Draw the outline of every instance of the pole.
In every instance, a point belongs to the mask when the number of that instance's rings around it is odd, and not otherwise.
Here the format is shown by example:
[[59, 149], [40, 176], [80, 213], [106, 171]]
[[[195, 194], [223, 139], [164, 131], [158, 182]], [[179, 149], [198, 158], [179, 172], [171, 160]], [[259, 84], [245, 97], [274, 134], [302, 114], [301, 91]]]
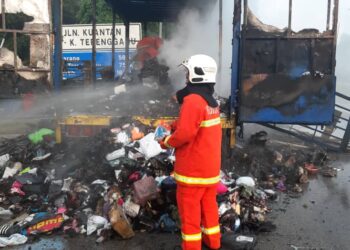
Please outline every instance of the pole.
[[291, 33], [292, 19], [292, 2], [293, 4], [292, 0], [289, 0], [289, 10], [288, 25], [288, 31], [289, 35]]
[[115, 36], [116, 20], [116, 12], [114, 7], [113, 6], [112, 13], [113, 11], [112, 16], [113, 14], [112, 23], [112, 69], [113, 81], [115, 78]]
[[15, 32], [13, 32], [13, 38], [14, 54], [14, 64], [15, 74], [17, 75], [18, 66], [17, 65], [17, 53], [18, 55], [17, 50], [17, 33]]
[[162, 38], [163, 38], [163, 23], [161, 22], [159, 22], [159, 37]]
[[337, 33], [338, 24], [338, 20], [339, 4], [339, 0], [334, 0], [333, 16], [333, 32]]
[[55, 90], [60, 90], [61, 86], [62, 76], [62, 1], [60, 0], [52, 0], [53, 2], [53, 24], [54, 42], [54, 46], [53, 67], [53, 83]]
[[5, 0], [1, 0], [2, 14], [2, 29], [6, 29], [6, 16], [5, 11], [6, 13], [5, 4]]
[[243, 22], [244, 26], [247, 26], [248, 18], [248, 0], [244, 0], [244, 24]]
[[223, 24], [222, 20], [223, 14], [223, 1], [221, 0], [219, 0], [219, 62], [218, 66], [219, 80], [220, 84], [223, 84], [221, 83], [222, 79], [222, 54], [223, 36]]
[[239, 104], [239, 96], [238, 96], [240, 76], [240, 53], [241, 47], [240, 43], [241, 35], [241, 23], [242, 5], [241, 0], [234, 0], [234, 5], [233, 28], [232, 50], [231, 83], [231, 110], [230, 114], [231, 116], [238, 113], [236, 110]]
[[48, 8], [50, 24], [49, 29], [49, 58], [50, 76], [49, 85], [50, 89], [53, 89], [53, 56], [52, 58], [53, 52], [53, 41], [54, 37], [52, 33], [53, 27], [52, 23], [53, 25], [52, 19], [53, 21], [52, 10], [52, 0], [48, 0]]
[[330, 27], [330, 22], [331, 8], [331, 0], [328, 0], [327, 13], [327, 19], [326, 30], [328, 31]]
[[334, 0], [333, 15], [333, 43], [332, 60], [332, 73], [335, 74], [336, 60], [336, 51], [337, 43], [338, 25], [338, 18], [339, 4], [339, 0]]
[[92, 74], [92, 79], [93, 85], [95, 88], [96, 84], [96, 0], [92, 0], [92, 70], [91, 68]]
[[123, 22], [125, 23], [126, 32], [125, 33], [125, 71], [127, 75], [129, 72], [129, 42], [130, 26], [130, 22], [128, 21]]

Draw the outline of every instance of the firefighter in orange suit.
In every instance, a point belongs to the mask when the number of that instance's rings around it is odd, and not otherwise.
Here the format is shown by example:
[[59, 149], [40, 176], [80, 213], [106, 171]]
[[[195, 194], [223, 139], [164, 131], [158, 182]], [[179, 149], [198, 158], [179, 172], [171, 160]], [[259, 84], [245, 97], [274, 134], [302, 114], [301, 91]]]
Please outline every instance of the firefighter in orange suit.
[[201, 249], [202, 242], [211, 249], [220, 249], [220, 231], [218, 209], [216, 199], [217, 189], [217, 185], [220, 179], [221, 151], [221, 139], [222, 133], [220, 119], [220, 113], [218, 104], [213, 96], [216, 79], [217, 66], [214, 59], [205, 55], [194, 55], [181, 64], [187, 69], [187, 80], [186, 87], [176, 93], [177, 100], [181, 106], [179, 117], [175, 124], [173, 133], [162, 140], [160, 143], [163, 148], [175, 148], [175, 157], [176, 157], [174, 177], [177, 183], [177, 203], [181, 220], [182, 248], [186, 250], [193, 249]]

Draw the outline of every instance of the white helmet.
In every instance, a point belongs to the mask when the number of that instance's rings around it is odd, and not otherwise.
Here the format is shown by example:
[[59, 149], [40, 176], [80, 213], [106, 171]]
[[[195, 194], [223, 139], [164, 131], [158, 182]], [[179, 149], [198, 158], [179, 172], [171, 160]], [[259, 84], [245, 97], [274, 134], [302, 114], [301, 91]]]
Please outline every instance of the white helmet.
[[194, 84], [207, 83], [215, 83], [216, 81], [217, 65], [214, 59], [209, 56], [201, 54], [197, 55], [195, 55], [184, 61], [181, 65], [185, 66], [188, 70], [189, 76], [189, 81]]

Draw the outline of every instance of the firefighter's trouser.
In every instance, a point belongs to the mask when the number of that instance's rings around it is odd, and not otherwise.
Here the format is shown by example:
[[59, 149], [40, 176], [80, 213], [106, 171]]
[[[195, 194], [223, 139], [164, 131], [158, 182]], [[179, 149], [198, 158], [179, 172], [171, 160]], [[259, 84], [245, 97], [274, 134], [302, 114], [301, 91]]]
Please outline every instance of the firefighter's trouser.
[[216, 185], [208, 187], [190, 187], [181, 185], [177, 185], [177, 201], [179, 213], [181, 221], [182, 247], [185, 250], [201, 250], [202, 239], [206, 246], [212, 249], [220, 249], [220, 240], [221, 236], [219, 223], [218, 208], [216, 200], [217, 189]]

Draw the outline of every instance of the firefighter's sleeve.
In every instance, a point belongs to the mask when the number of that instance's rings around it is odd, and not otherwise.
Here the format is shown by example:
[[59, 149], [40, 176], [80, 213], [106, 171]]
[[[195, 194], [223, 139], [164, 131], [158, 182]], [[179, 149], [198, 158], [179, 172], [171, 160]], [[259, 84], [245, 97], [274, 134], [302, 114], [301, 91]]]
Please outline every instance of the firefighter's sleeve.
[[175, 132], [171, 135], [166, 137], [163, 142], [166, 147], [171, 148], [177, 148], [193, 140], [197, 134], [200, 127], [201, 122], [203, 119], [203, 113], [202, 109], [198, 104], [195, 99], [185, 98], [184, 103], [182, 104], [179, 117], [176, 123], [176, 128]]

